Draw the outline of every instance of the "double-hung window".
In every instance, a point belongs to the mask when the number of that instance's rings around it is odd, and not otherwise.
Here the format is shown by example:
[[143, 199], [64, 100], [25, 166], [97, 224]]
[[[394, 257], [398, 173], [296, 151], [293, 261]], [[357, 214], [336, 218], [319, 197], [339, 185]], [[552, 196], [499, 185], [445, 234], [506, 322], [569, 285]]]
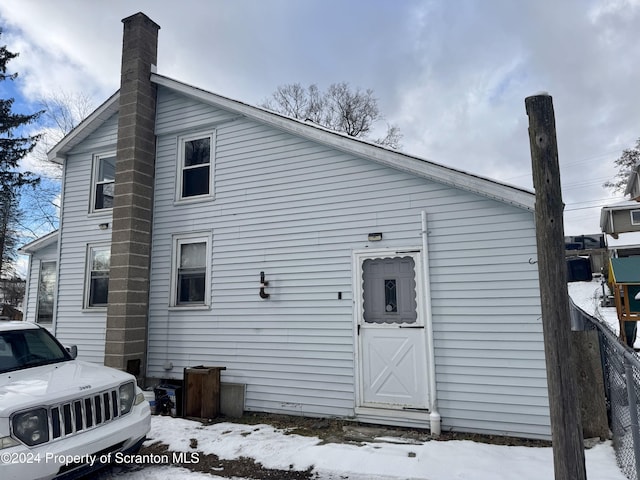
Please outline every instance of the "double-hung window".
[[86, 308], [106, 307], [108, 303], [109, 271], [110, 269], [110, 246], [89, 246], [87, 257], [87, 281], [85, 297], [85, 304]]
[[178, 142], [178, 166], [176, 190], [177, 194], [177, 201], [213, 196], [213, 189], [215, 138], [215, 132], [203, 133], [179, 137]]
[[175, 236], [174, 241], [173, 287], [172, 306], [205, 306], [209, 305], [210, 289], [210, 273], [211, 243], [209, 235], [197, 235]]
[[115, 179], [116, 153], [110, 153], [108, 154], [94, 155], [94, 164], [92, 200], [91, 211], [96, 212], [106, 209], [110, 209], [113, 207]]
[[53, 320], [54, 301], [56, 282], [56, 261], [41, 261], [40, 265], [36, 313], [36, 322], [42, 324], [51, 324]]

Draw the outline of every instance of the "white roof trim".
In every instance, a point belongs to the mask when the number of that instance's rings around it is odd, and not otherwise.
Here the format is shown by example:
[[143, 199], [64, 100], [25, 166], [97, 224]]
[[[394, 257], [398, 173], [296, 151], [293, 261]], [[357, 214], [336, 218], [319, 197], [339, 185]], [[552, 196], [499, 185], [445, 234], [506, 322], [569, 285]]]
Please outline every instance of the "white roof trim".
[[[533, 211], [535, 207], [535, 194], [530, 190], [514, 186], [467, 172], [442, 165], [358, 139], [264, 109], [230, 99], [152, 72], [150, 81], [217, 107], [232, 111], [282, 130], [376, 162], [399, 170], [522, 208]], [[119, 110], [119, 90], [108, 99], [55, 146], [49, 151], [48, 159], [61, 164], [71, 149], [90, 135], [105, 121]]]
[[157, 74], [151, 74], [151, 81], [157, 84], [174, 90], [207, 103], [242, 114], [247, 117], [317, 142], [322, 143], [352, 154], [365, 157], [381, 164], [487, 197], [533, 211], [535, 204], [535, 195], [532, 191], [498, 182], [494, 180], [444, 166], [367, 142], [305, 122], [221, 96]]
[[57, 242], [58, 240], [58, 230], [55, 230], [19, 248], [18, 252], [22, 254], [31, 254], [35, 253], [39, 250]]
[[86, 138], [98, 128], [119, 109], [119, 91], [116, 92], [79, 124], [56, 145], [48, 152], [48, 160], [58, 163], [62, 163], [66, 157], [69, 150]]

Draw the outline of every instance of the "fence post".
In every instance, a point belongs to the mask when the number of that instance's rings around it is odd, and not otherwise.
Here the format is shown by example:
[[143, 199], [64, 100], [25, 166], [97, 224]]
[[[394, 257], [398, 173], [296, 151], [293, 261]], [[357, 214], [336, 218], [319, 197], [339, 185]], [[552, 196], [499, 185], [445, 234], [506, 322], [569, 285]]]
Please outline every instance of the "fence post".
[[633, 370], [631, 363], [628, 360], [626, 352], [623, 358], [623, 363], [625, 371], [630, 417], [630, 424], [632, 435], [634, 456], [636, 471], [636, 478], [640, 480], [640, 434], [638, 418], [638, 409]]

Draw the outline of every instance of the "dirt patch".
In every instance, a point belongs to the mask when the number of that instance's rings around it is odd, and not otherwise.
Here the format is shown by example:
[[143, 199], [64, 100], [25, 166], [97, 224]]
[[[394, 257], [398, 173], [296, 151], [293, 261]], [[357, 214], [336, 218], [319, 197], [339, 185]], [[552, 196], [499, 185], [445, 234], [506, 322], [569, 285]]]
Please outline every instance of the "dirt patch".
[[[200, 451], [197, 456], [198, 461], [193, 463], [185, 462], [180, 462], [170, 463], [174, 466], [186, 468], [190, 470], [205, 473], [214, 474], [218, 476], [227, 478], [232, 477], [253, 479], [260, 480], [310, 480], [316, 478], [316, 475], [312, 473], [312, 467], [305, 471], [270, 469], [257, 462], [250, 458], [242, 457], [232, 460], [224, 460], [213, 454], [204, 454]], [[141, 449], [140, 454], [152, 454], [161, 456], [169, 453], [168, 446], [160, 443], [156, 443]], [[185, 458], [189, 459], [188, 454]]]
[[238, 419], [229, 419], [219, 418], [210, 423], [219, 423], [227, 421], [251, 425], [264, 423], [286, 431], [287, 434], [293, 434], [318, 437], [325, 443], [353, 443], [374, 442], [381, 437], [386, 441], [395, 438], [401, 443], [433, 441], [468, 440], [483, 443], [510, 446], [551, 447], [551, 441], [529, 439], [513, 437], [467, 433], [444, 432], [437, 438], [432, 438], [428, 430], [402, 427], [393, 427], [378, 425], [364, 424], [348, 420], [311, 418], [262, 413], [249, 413]]

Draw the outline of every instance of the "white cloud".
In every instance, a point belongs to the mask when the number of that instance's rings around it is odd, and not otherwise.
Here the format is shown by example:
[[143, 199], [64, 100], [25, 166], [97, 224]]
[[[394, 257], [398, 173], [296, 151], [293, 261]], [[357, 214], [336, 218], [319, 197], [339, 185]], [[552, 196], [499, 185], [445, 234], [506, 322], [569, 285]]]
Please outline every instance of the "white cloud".
[[615, 174], [613, 160], [640, 135], [640, 109], [635, 99], [640, 77], [640, 46], [636, 34], [640, 16], [640, 0], [584, 1], [434, 0], [410, 0], [405, 2], [316, 0], [297, 2], [284, 0], [219, 2], [144, 0], [135, 4], [122, 0], [103, 3], [68, 0], [45, 2], [34, 0], [2, 0], [0, 14], [5, 31], [1, 39], [22, 55], [15, 62], [25, 92], [29, 97], [59, 89], [89, 93], [97, 105], [118, 87], [122, 26], [120, 19], [142, 10], [161, 26], [158, 72], [249, 103], [259, 103], [280, 84], [293, 82], [327, 84], [339, 81], [374, 90], [387, 121], [401, 127], [405, 151], [462, 169], [530, 188], [530, 158], [524, 98], [543, 89], [554, 97], [568, 234], [598, 232], [598, 209], [575, 210], [612, 196], [599, 186]]

